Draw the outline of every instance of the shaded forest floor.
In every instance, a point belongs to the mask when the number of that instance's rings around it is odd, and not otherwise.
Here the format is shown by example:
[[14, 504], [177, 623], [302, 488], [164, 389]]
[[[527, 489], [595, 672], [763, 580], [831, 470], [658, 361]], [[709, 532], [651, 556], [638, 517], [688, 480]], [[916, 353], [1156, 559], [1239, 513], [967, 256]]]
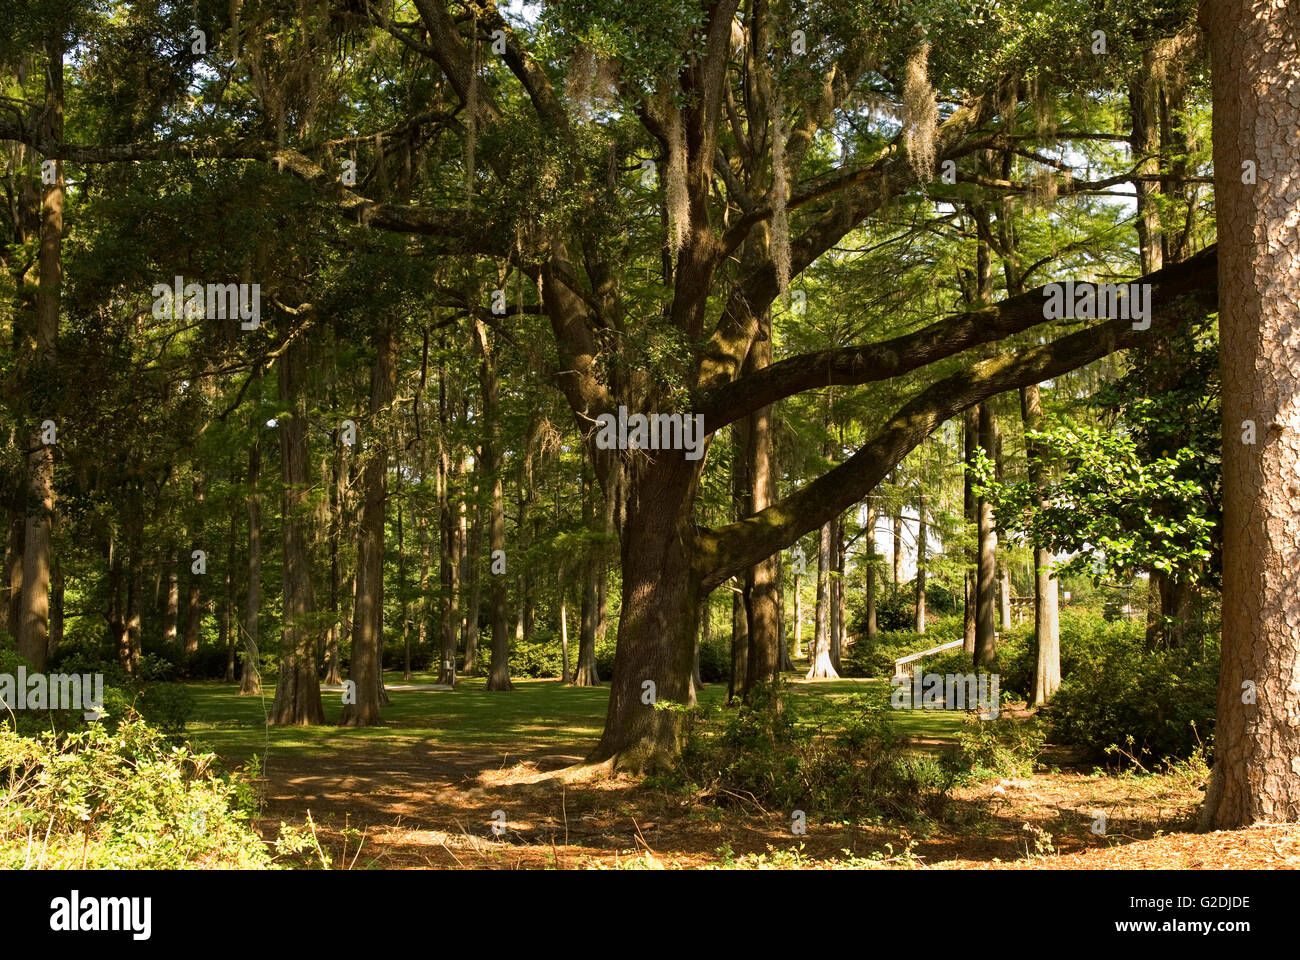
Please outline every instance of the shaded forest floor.
[[[420, 690], [392, 692], [383, 728], [265, 728], [262, 698], [242, 697], [223, 685], [194, 685], [199, 717], [190, 735], [233, 766], [259, 756], [264, 805], [258, 826], [265, 840], [275, 838], [281, 821], [314, 830], [321, 852], [302, 856], [304, 867], [321, 867], [323, 855], [335, 869], [457, 867], [484, 868], [834, 867], [1019, 869], [1222, 868], [1300, 868], [1300, 827], [1275, 827], [1207, 834], [1193, 832], [1202, 784], [1186, 773], [1135, 775], [1073, 768], [1059, 750], [1044, 757], [1052, 766], [1024, 780], [996, 780], [958, 788], [942, 818], [906, 825], [885, 821], [856, 825], [808, 819], [806, 835], [792, 836], [788, 811], [766, 811], [749, 804], [720, 808], [621, 776], [577, 782], [539, 776], [580, 762], [601, 731], [607, 690], [564, 687], [554, 681], [517, 681], [513, 694], [488, 694], [472, 679], [453, 692]], [[898, 726], [922, 749], [944, 749], [960, 725], [960, 713], [901, 711]], [[876, 680], [797, 684], [795, 690], [818, 696], [845, 696]], [[337, 720], [340, 697], [326, 695], [327, 721]], [[505, 835], [492, 835], [494, 812], [505, 814]], [[701, 699], [722, 699], [724, 687], [712, 684]], [[1105, 814], [1105, 836], [1091, 832], [1098, 814]]]

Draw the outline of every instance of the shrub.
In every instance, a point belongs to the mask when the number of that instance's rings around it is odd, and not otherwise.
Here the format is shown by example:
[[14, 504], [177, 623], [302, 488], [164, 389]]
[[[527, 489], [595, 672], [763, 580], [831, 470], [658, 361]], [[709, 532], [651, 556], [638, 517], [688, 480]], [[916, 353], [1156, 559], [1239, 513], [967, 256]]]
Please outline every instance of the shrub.
[[848, 704], [830, 703], [821, 698], [793, 696], [773, 686], [756, 693], [750, 704], [731, 708], [699, 707], [686, 711], [683, 747], [676, 769], [666, 782], [724, 803], [738, 798], [783, 811], [800, 809], [826, 816], [854, 817], [876, 815], [910, 818], [941, 812], [952, 786], [953, 771], [931, 758], [910, 756], [895, 732], [884, 701], [854, 696]]
[[1145, 652], [1141, 640], [1112, 638], [1111, 644], [1086, 647], [1045, 712], [1053, 741], [1080, 746], [1091, 759], [1103, 760], [1112, 746], [1123, 746], [1132, 759], [1144, 764], [1190, 757], [1211, 743], [1216, 707], [1218, 667], [1218, 644], [1208, 641], [1203, 657], [1187, 649]]
[[184, 734], [186, 725], [194, 714], [195, 702], [191, 691], [182, 684], [166, 682], [150, 684], [140, 693], [135, 702], [135, 707], [144, 721], [167, 736], [176, 737]]
[[700, 676], [704, 683], [726, 683], [730, 677], [730, 647], [729, 640], [714, 638], [700, 644], [699, 662], [700, 666]]
[[220, 776], [213, 770], [214, 757], [175, 746], [139, 720], [128, 720], [113, 730], [96, 723], [81, 732], [62, 736], [49, 733], [31, 739], [0, 728], [0, 868], [36, 867], [113, 869], [198, 868], [264, 868], [272, 865], [262, 842], [249, 824], [255, 807], [253, 790], [241, 775]]
[[[533, 642], [512, 641], [510, 655], [511, 675], [535, 678], [559, 678], [562, 672], [563, 662], [559, 639], [547, 630], [539, 627], [535, 630]], [[570, 638], [570, 670], [572, 670], [577, 656], [576, 636]]]
[[988, 776], [1027, 777], [1031, 775], [1046, 740], [1045, 724], [1036, 717], [1019, 718], [1003, 715], [991, 720], [983, 720], [974, 715], [967, 715], [958, 736], [957, 760], [963, 773], [978, 778]]

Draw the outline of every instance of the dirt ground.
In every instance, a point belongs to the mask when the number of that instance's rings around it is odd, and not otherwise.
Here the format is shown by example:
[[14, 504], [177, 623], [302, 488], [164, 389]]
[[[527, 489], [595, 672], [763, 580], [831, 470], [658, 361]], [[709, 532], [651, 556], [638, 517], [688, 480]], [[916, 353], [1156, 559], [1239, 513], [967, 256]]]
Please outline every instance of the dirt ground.
[[[810, 815], [804, 835], [793, 835], [789, 811], [766, 811], [741, 797], [724, 807], [676, 796], [623, 777], [574, 778], [554, 774], [581, 761], [581, 756], [540, 752], [483, 759], [425, 744], [403, 753], [349, 751], [350, 756], [325, 762], [273, 757], [264, 774], [265, 806], [259, 827], [266, 840], [274, 839], [282, 821], [312, 829], [332, 868], [588, 868], [745, 866], [1012, 869], [1300, 868], [1300, 825], [1211, 833], [1195, 833], [1194, 815], [1201, 796], [1197, 785], [1172, 776], [1135, 777], [1074, 771], [1040, 773], [1026, 780], [1000, 780], [958, 790], [943, 820], [914, 826], [822, 823]], [[312, 851], [302, 865], [321, 867], [321, 856]]]

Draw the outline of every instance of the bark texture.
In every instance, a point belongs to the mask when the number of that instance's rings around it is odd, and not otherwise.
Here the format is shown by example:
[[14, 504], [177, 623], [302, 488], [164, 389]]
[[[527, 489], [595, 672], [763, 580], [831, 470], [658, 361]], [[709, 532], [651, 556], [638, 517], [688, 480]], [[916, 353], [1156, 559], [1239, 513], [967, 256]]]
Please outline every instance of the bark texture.
[[[1219, 265], [1224, 507], [1222, 656], [1215, 739], [1215, 763], [1204, 810], [1205, 822], [1218, 829], [1258, 822], [1293, 822], [1300, 818], [1300, 484], [1300, 215], [1300, 152], [1296, 148], [1300, 119], [1300, 74], [1295, 65], [1300, 36], [1300, 12], [1294, 4], [1261, 0], [1208, 0], [1201, 9], [1212, 49], [1214, 152], [1220, 255]], [[1242, 444], [1242, 423], [1249, 420], [1257, 424], [1257, 443]], [[1254, 163], [1254, 178], [1244, 176], [1243, 163]]]

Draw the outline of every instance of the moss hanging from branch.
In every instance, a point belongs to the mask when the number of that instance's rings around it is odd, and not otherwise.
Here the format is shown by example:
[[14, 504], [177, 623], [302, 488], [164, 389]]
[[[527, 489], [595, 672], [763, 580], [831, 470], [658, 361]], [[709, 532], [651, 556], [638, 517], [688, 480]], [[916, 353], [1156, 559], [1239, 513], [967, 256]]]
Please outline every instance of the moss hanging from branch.
[[935, 164], [935, 145], [938, 122], [938, 110], [934, 91], [928, 79], [928, 58], [930, 47], [928, 43], [923, 43], [914, 51], [905, 64], [903, 81], [904, 139], [910, 165], [923, 181], [932, 177]]
[[571, 107], [571, 113], [577, 123], [585, 123], [590, 120], [593, 102], [593, 75], [595, 71], [595, 61], [590, 49], [586, 44], [578, 43], [570, 57], [566, 72], [565, 85], [565, 95]]
[[776, 272], [779, 292], [784, 297], [787, 293], [791, 271], [791, 261], [788, 214], [787, 208], [789, 192], [786, 170], [785, 151], [786, 130], [783, 120], [783, 99], [778, 87], [772, 102], [772, 188], [771, 255]]
[[668, 220], [668, 246], [674, 264], [687, 235], [689, 222], [689, 196], [686, 183], [687, 153], [684, 125], [680, 108], [672, 102], [671, 96], [664, 96], [664, 108], [668, 147], [666, 178], [666, 200]]

